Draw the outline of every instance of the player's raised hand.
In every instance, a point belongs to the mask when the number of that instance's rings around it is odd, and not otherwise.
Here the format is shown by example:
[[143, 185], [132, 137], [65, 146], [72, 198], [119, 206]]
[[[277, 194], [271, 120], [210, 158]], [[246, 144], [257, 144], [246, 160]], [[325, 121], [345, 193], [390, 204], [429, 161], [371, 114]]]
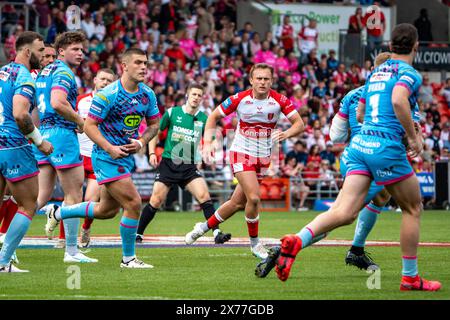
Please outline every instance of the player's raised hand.
[[47, 140], [43, 140], [41, 144], [38, 147], [39, 150], [44, 154], [48, 156], [49, 155], [53, 152], [53, 145], [49, 142]]
[[124, 147], [125, 146], [111, 146], [107, 151], [109, 155], [110, 155], [112, 159], [116, 159], [123, 158], [129, 155], [127, 151]]

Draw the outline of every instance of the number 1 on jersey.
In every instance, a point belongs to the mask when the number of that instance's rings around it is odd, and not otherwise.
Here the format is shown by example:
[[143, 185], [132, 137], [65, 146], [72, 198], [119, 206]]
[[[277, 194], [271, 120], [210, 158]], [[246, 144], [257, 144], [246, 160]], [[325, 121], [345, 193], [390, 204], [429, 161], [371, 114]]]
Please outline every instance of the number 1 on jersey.
[[378, 94], [374, 94], [376, 95], [372, 95], [369, 100], [369, 104], [372, 110], [371, 109], [371, 114], [372, 120], [374, 123], [378, 123], [379, 119], [378, 120], [379, 106], [380, 95]]

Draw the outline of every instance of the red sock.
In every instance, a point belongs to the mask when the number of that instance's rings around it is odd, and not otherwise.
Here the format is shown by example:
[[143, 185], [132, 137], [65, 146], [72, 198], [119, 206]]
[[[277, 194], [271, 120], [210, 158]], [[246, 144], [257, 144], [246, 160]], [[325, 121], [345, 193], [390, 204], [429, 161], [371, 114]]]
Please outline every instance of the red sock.
[[222, 222], [224, 221], [220, 216], [217, 211], [207, 220], [207, 224], [210, 229], [212, 229], [216, 227]]
[[89, 229], [90, 229], [90, 227], [94, 219], [87, 218], [86, 217], [82, 226], [82, 228], [86, 230]]
[[60, 222], [60, 230], [59, 239], [65, 239], [65, 233], [64, 224], [62, 220]]
[[2, 203], [1, 207], [0, 208], [0, 224], [1, 224], [4, 217], [6, 213], [7, 203], [10, 200], [4, 200]]
[[249, 236], [253, 238], [258, 237], [259, 215], [256, 218], [252, 219], [245, 217], [247, 223], [248, 231]]
[[6, 210], [3, 221], [0, 231], [0, 233], [6, 233], [18, 209], [18, 207], [16, 203], [10, 199], [7, 202], [6, 206]]

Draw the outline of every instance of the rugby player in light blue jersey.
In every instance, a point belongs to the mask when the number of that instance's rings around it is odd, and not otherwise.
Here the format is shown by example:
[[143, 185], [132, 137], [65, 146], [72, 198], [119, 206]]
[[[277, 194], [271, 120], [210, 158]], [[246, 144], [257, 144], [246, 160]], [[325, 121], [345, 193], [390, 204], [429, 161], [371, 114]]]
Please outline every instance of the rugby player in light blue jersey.
[[[61, 219], [65, 222], [67, 218], [86, 217], [98, 219], [109, 219], [114, 217], [119, 211], [122, 206], [124, 210], [120, 225], [120, 232], [122, 240], [122, 260], [119, 267], [126, 268], [152, 268], [153, 266], [137, 259], [135, 253], [135, 240], [140, 214], [142, 201], [131, 178], [131, 172], [134, 165], [132, 154], [137, 152], [157, 134], [159, 126], [159, 113], [155, 93], [147, 86], [143, 82], [148, 61], [144, 51], [134, 48], [130, 48], [122, 56], [123, 73], [120, 79], [114, 82], [95, 94], [85, 126], [85, 131], [89, 138], [95, 143], [92, 155], [92, 161], [95, 175], [101, 188], [100, 202], [85, 202], [76, 205], [63, 207], [51, 206], [47, 212], [48, 219], [46, 229], [48, 233], [52, 232]], [[138, 132], [140, 124], [144, 118], [148, 126], [140, 138]]]
[[[35, 156], [40, 169], [39, 180], [40, 189], [38, 199], [38, 209], [42, 208], [50, 199], [53, 192], [57, 176], [64, 193], [64, 200], [63, 205], [72, 205], [82, 202], [82, 186], [84, 178], [83, 162], [81, 157], [77, 133], [83, 131], [84, 121], [76, 111], [76, 102], [78, 94], [78, 89], [72, 68], [78, 67], [83, 59], [84, 43], [86, 39], [84, 33], [74, 31], [63, 33], [57, 36], [54, 45], [58, 59], [41, 70], [36, 80], [36, 98], [41, 130], [44, 138], [48, 138], [54, 146], [55, 150], [51, 156], [46, 156], [34, 147]], [[78, 250], [78, 239], [79, 219], [71, 219], [64, 222], [64, 226], [66, 237], [66, 245], [64, 257], [64, 263], [93, 263], [98, 261], [86, 256]], [[54, 234], [46, 233], [50, 240]]]
[[[399, 205], [403, 215], [400, 239], [403, 266], [400, 290], [405, 291], [413, 290], [436, 291], [442, 287], [438, 281], [425, 280], [418, 275], [417, 260], [417, 251], [420, 227], [420, 214], [422, 207], [419, 183], [407, 159], [407, 152], [410, 157], [416, 157], [423, 149], [423, 138], [416, 130], [411, 114], [411, 106], [415, 104], [416, 97], [422, 80], [420, 74], [411, 66], [418, 48], [418, 35], [415, 27], [407, 23], [398, 25], [392, 30], [390, 48], [392, 54], [391, 59], [377, 67], [368, 78], [358, 108], [358, 121], [365, 121], [360, 132], [352, 140], [348, 149], [347, 174], [343, 187], [332, 207], [326, 212], [319, 215], [298, 233], [284, 236], [281, 240], [282, 244], [280, 256], [276, 263], [277, 276], [282, 281], [287, 281], [292, 266], [298, 253], [301, 249], [310, 245], [315, 234], [319, 235], [330, 231], [340, 226], [353, 223], [366, 198], [372, 180], [385, 187]], [[401, 142], [406, 135], [408, 148]]]
[[28, 31], [20, 35], [15, 43], [17, 55], [14, 61], [0, 68], [0, 93], [1, 97], [0, 106], [0, 198], [1, 200], [7, 186], [17, 202], [18, 209], [8, 229], [0, 254], [0, 272], [29, 272], [18, 268], [11, 263], [12, 256], [28, 229], [36, 210], [36, 205], [39, 187], [38, 182], [38, 167], [28, 140], [32, 141], [35, 146], [45, 155], [51, 154], [53, 150], [52, 144], [42, 138], [41, 133], [33, 124], [30, 114], [30, 109], [33, 104], [35, 96], [35, 83], [31, 76], [30, 70], [38, 68], [44, 49], [43, 37], [37, 33]]

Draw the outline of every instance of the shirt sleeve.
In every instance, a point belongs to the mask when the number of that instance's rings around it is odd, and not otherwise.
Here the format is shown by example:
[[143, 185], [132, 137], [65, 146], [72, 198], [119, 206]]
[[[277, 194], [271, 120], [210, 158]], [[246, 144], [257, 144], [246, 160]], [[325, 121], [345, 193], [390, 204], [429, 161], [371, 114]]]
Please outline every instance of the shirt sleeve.
[[149, 104], [149, 108], [148, 108], [146, 113], [146, 117], [151, 119], [155, 119], [160, 117], [160, 115], [159, 111], [156, 97], [153, 91], [149, 91], [151, 92], [148, 92]]
[[238, 93], [228, 98], [219, 105], [218, 107], [221, 113], [224, 117], [231, 114], [232, 113], [236, 110], [242, 98], [242, 93]]
[[51, 88], [51, 90], [61, 90], [67, 93], [67, 95], [70, 91], [72, 85], [75, 81], [75, 77], [66, 70], [60, 69], [62, 70], [56, 70], [53, 76]]
[[280, 102], [281, 112], [288, 118], [292, 117], [297, 111], [296, 110], [290, 99], [283, 95], [280, 95]]
[[15, 83], [14, 88], [14, 95], [21, 95], [28, 99], [31, 105], [35, 104], [34, 103], [35, 87], [35, 83], [32, 78], [30, 73], [28, 71], [22, 70], [21, 71]]
[[166, 129], [169, 126], [170, 122], [170, 112], [168, 112], [172, 109], [168, 109], [163, 115], [162, 120], [161, 118], [159, 129], [162, 131]]
[[99, 123], [103, 122], [108, 115], [109, 112], [112, 104], [109, 98], [104, 94], [106, 93], [99, 92], [94, 95], [92, 103], [89, 112], [88, 117], [93, 119], [97, 121]]
[[404, 87], [408, 90], [410, 95], [417, 93], [422, 83], [422, 78], [420, 74], [417, 71], [409, 69], [410, 70], [406, 70], [406, 72], [402, 73], [399, 79], [396, 83], [396, 86], [400, 86]]
[[338, 115], [342, 117], [343, 118], [348, 119], [349, 115], [349, 108], [348, 97], [347, 95], [341, 100], [340, 105], [340, 107], [338, 113]]

